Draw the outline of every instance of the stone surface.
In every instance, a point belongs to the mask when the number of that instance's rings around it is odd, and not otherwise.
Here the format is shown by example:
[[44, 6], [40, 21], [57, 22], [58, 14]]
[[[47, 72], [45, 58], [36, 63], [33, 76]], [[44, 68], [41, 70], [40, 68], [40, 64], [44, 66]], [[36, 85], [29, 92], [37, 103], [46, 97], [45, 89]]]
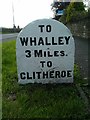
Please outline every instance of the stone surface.
[[49, 83], [71, 83], [73, 82], [73, 78], [74, 60], [74, 53], [75, 49], [74, 40], [71, 33], [67, 27], [63, 24], [55, 20], [49, 19], [40, 19], [42, 20], [37, 20], [27, 25], [20, 33], [17, 38], [16, 47], [17, 65], [18, 73], [18, 77], [19, 83], [23, 84], [30, 83], [44, 83], [42, 84]]

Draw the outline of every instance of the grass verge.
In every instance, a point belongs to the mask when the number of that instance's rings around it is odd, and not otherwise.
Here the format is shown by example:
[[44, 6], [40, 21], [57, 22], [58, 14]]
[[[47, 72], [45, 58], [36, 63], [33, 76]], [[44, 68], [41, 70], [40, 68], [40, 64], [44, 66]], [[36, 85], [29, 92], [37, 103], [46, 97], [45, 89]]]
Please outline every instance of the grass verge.
[[[16, 56], [15, 51], [16, 53], [16, 49], [15, 45], [16, 41], [13, 40], [13, 41], [4, 42], [2, 46], [2, 86], [3, 96], [2, 101], [3, 99], [2, 106], [2, 117], [5, 118], [29, 118], [63, 118], [68, 119], [72, 118], [79, 119], [85, 119], [88, 115], [85, 104], [75, 86], [75, 84], [67, 84], [69, 85], [63, 84], [49, 84], [47, 85], [37, 84], [19, 85], [17, 82], [17, 77], [16, 60]], [[74, 75], [75, 80], [76, 84], [78, 81], [81, 82], [81, 77], [79, 77], [78, 73], [78, 69], [76, 65], [75, 66], [75, 72], [74, 70], [75, 76]], [[77, 74], [78, 76], [78, 77], [76, 76]]]
[[0, 120], [2, 117], [2, 44], [0, 44]]

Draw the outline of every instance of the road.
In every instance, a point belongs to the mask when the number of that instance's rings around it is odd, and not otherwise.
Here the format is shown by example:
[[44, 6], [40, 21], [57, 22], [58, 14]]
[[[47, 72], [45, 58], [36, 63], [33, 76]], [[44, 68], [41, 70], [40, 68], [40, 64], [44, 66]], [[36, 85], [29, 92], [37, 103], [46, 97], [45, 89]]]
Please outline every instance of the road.
[[[88, 79], [88, 40], [86, 39], [81, 38], [77, 37], [74, 37], [75, 43], [75, 63], [79, 65], [81, 72], [82, 77], [86, 79], [87, 77]], [[18, 34], [19, 33], [14, 33], [16, 34], [3, 34], [1, 38], [1, 33], [0, 36], [0, 42], [2, 37], [2, 41], [6, 41], [14, 39], [16, 39], [16, 38]]]
[[0, 41], [5, 41], [9, 40], [16, 39], [16, 38], [18, 34], [19, 33], [15, 33], [13, 34], [0, 34]]

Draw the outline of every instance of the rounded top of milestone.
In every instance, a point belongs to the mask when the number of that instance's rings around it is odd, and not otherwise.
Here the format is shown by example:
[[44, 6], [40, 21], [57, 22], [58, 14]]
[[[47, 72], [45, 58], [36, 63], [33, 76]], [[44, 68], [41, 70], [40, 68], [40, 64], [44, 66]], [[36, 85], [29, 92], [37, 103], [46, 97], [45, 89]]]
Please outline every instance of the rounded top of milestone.
[[[65, 32], [71, 35], [71, 33], [69, 29], [62, 23], [56, 20], [52, 19], [40, 19], [36, 20], [32, 22], [27, 25], [21, 30], [20, 34], [23, 34], [25, 31], [25, 35], [27, 31], [28, 36], [31, 32], [31, 34], [34, 33], [35, 35], [35, 31], [37, 35], [38, 27], [39, 24], [43, 26], [41, 26], [42, 28], [42, 34], [45, 34], [44, 30], [45, 32], [45, 29], [43, 25], [48, 25], [46, 24], [50, 25], [49, 24], [54, 27], [51, 29], [53, 29], [51, 33], [54, 34], [57, 32], [57, 34], [65, 34]], [[36, 27], [37, 25], [37, 29]], [[29, 32], [28, 30], [29, 28]], [[33, 28], [32, 29], [32, 27], [33, 27]], [[57, 30], [57, 31], [56, 32], [56, 30]], [[50, 33], [50, 32], [49, 31], [49, 33]]]

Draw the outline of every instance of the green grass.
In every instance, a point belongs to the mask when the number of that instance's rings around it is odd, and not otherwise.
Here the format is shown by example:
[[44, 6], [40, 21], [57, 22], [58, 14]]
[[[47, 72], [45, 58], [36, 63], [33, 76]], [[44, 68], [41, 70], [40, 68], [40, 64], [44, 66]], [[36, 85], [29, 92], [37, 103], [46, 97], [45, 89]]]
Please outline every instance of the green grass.
[[[16, 60], [16, 53], [15, 41], [13, 40], [14, 41], [3, 42], [2, 49], [2, 86], [3, 96], [2, 101], [3, 99], [2, 105], [3, 109], [2, 110], [2, 117], [5, 118], [48, 118], [65, 118], [67, 119], [71, 117], [72, 118], [79, 118], [84, 120], [84, 119], [87, 115], [86, 107], [84, 103], [84, 102], [80, 96], [80, 95], [75, 86], [75, 84], [67, 84], [69, 85], [63, 84], [51, 84], [45, 85], [39, 84], [35, 84], [19, 85], [17, 81], [18, 81], [17, 75]], [[77, 78], [76, 75], [78, 75], [78, 69], [76, 65], [75, 66], [75, 82], [77, 83], [78, 76]], [[78, 81], [81, 81], [81, 78], [79, 78], [80, 80]]]
[[2, 112], [2, 72], [1, 74], [2, 68], [2, 44], [0, 42], [0, 120], [2, 116], [1, 110]]

